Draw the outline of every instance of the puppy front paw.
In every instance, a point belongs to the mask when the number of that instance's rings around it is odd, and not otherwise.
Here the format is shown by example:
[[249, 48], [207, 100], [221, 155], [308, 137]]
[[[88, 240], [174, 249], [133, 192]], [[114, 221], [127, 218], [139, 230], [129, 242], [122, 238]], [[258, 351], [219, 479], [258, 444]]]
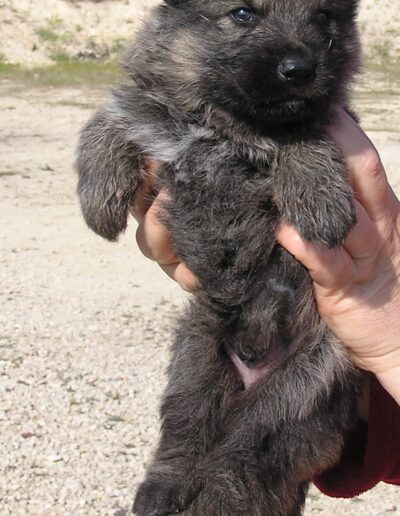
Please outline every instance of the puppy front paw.
[[295, 226], [303, 237], [308, 241], [321, 244], [329, 248], [339, 247], [343, 241], [347, 236], [349, 232], [356, 222], [355, 210], [349, 210], [344, 213], [328, 206], [327, 205], [326, 210], [318, 210], [315, 214], [316, 218], [309, 218], [305, 216], [298, 216], [294, 222]]
[[311, 242], [320, 243], [329, 248], [338, 247], [347, 236], [349, 232], [356, 222], [356, 216], [355, 209], [352, 197], [349, 192], [344, 192], [339, 196], [330, 196], [319, 194], [314, 195], [309, 195], [302, 201], [297, 203], [297, 209], [290, 214], [288, 222], [294, 225], [299, 232], [306, 240]]
[[346, 166], [336, 145], [331, 141], [323, 139], [301, 144], [291, 144], [283, 147], [277, 159], [276, 167], [271, 170], [274, 181], [274, 199], [283, 219], [298, 230], [307, 241], [320, 243], [329, 248], [339, 246], [346, 237], [356, 221], [353, 192], [348, 180]]

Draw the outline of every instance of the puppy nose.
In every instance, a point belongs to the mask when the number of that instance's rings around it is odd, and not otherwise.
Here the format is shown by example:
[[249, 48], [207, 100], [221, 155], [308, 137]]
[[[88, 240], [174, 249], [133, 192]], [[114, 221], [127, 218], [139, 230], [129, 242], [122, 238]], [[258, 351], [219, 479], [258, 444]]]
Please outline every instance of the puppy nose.
[[286, 58], [279, 63], [278, 68], [278, 75], [279, 79], [283, 82], [288, 82], [299, 85], [308, 83], [315, 79], [316, 73], [316, 66], [310, 62], [305, 60], [301, 58]]

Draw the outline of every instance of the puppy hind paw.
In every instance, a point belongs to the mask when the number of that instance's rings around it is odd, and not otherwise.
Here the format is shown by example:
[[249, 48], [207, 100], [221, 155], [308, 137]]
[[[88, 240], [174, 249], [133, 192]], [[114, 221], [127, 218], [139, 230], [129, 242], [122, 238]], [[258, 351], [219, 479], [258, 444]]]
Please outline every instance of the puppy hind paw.
[[165, 516], [180, 513], [189, 506], [192, 501], [197, 495], [198, 491], [192, 485], [182, 484], [169, 481], [165, 477], [158, 482], [152, 479], [144, 481], [139, 487], [135, 499], [132, 512], [137, 516]]
[[198, 495], [188, 510], [183, 513], [184, 516], [265, 516], [266, 512], [259, 512], [257, 505], [263, 506], [263, 488], [260, 484], [257, 477], [254, 472], [243, 466], [241, 463], [223, 464], [224, 460], [214, 462], [214, 456], [209, 463], [203, 465], [207, 468], [203, 471], [203, 483], [202, 488]]
[[234, 516], [253, 515], [252, 510], [245, 506], [241, 505], [237, 505], [227, 498], [223, 496], [217, 490], [207, 489], [202, 491], [199, 496], [188, 510], [183, 512], [182, 516]]

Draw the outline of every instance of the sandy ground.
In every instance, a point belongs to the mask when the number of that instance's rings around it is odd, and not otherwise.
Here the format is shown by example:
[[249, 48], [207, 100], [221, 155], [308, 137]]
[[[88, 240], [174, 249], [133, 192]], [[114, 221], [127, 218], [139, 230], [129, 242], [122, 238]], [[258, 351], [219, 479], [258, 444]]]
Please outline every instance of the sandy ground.
[[[176, 314], [185, 300], [185, 295], [150, 262], [143, 258], [134, 245], [134, 222], [120, 243], [114, 245], [104, 242], [86, 229], [81, 218], [74, 193], [75, 181], [72, 164], [78, 130], [103, 95], [101, 90], [77, 89], [44, 90], [26, 89], [14, 83], [0, 83], [0, 196], [0, 328], [0, 514], [17, 516], [106, 515], [122, 516], [129, 513], [135, 486], [140, 479], [158, 435], [157, 407], [164, 383], [164, 371], [168, 358], [169, 332]], [[400, 107], [395, 99], [372, 99], [367, 95], [361, 103], [365, 125], [381, 153], [392, 183], [400, 193], [400, 174], [398, 162]], [[381, 485], [366, 495], [350, 501], [330, 500], [313, 490], [306, 511], [307, 516], [316, 513], [328, 516], [375, 516], [389, 513], [400, 514], [400, 488]]]
[[[132, 36], [141, 20], [152, 7], [161, 1], [157, 0], [0, 0], [0, 60], [35, 65], [46, 63], [63, 56], [86, 58], [107, 58], [118, 53], [125, 44]], [[396, 59], [400, 57], [400, 24], [398, 0], [361, 0], [359, 20], [365, 54], [374, 60]]]

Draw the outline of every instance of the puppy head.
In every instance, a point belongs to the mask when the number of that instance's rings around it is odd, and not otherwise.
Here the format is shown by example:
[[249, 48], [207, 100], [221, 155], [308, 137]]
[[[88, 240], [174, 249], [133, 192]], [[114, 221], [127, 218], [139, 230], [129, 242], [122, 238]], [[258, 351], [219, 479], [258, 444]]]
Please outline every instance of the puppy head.
[[357, 32], [355, 22], [357, 0], [166, 0], [161, 11], [161, 31], [163, 35], [163, 51], [169, 63], [166, 86], [188, 110], [204, 105], [216, 106], [242, 122], [261, 127], [279, 124], [292, 124], [299, 120], [319, 117], [336, 103], [343, 100], [349, 81], [358, 67], [359, 53]]

